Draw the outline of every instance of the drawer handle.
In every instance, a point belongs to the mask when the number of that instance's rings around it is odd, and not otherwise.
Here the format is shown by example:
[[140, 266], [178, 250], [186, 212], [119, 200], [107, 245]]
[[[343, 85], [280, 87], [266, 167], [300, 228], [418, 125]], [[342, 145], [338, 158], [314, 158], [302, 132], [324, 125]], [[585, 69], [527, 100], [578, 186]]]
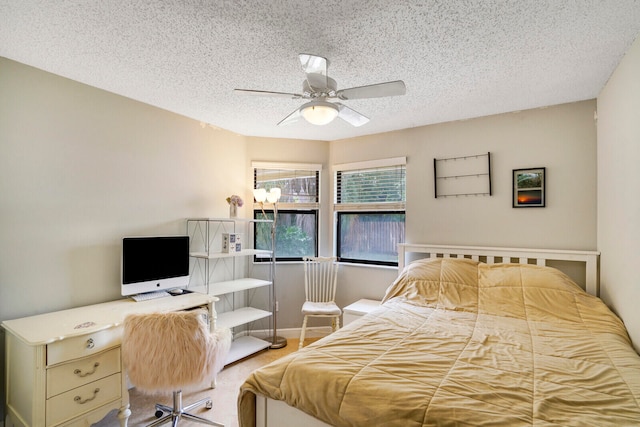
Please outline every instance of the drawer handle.
[[93, 338], [91, 338], [87, 340], [86, 348], [89, 349], [93, 349], [95, 345]]
[[74, 397], [74, 401], [80, 404], [84, 404], [95, 399], [97, 397], [97, 393], [101, 390], [98, 388], [96, 388], [93, 393], [93, 396], [89, 398], [83, 400], [80, 396], [76, 396]]
[[95, 373], [100, 364], [99, 362], [95, 362], [94, 367], [93, 365], [93, 370], [88, 372], [84, 373], [79, 369], [75, 369], [74, 372], [74, 374], [78, 375], [80, 377], [85, 377], [89, 375], [91, 375]]

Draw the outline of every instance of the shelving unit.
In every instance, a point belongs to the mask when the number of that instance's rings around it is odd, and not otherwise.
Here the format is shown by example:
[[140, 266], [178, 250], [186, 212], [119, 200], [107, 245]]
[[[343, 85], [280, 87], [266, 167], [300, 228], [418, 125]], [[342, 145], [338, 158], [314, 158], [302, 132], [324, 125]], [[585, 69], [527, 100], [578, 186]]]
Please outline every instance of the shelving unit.
[[[190, 255], [192, 259], [190, 290], [219, 297], [220, 301], [216, 306], [217, 317], [215, 326], [230, 328], [234, 333], [234, 339], [226, 365], [269, 347], [272, 343], [264, 339], [258, 338], [249, 334], [253, 322], [272, 318], [274, 314], [270, 289], [273, 284], [272, 272], [273, 268], [265, 268], [266, 276], [262, 278], [253, 277], [252, 257], [268, 258], [271, 263], [275, 262], [271, 251], [257, 250], [249, 247], [252, 243], [253, 230], [255, 223], [272, 223], [272, 220], [264, 220], [233, 218], [188, 218], [187, 223], [187, 233], [190, 237]], [[222, 252], [222, 237], [224, 233], [242, 233], [242, 251], [228, 253]], [[260, 295], [265, 301], [261, 304], [257, 300]], [[263, 266], [268, 267], [270, 263], [259, 263]], [[269, 325], [267, 332], [272, 332]]]
[[491, 179], [491, 152], [484, 154], [455, 157], [436, 159], [434, 157], [434, 192], [435, 198], [446, 197], [475, 196], [492, 196]]

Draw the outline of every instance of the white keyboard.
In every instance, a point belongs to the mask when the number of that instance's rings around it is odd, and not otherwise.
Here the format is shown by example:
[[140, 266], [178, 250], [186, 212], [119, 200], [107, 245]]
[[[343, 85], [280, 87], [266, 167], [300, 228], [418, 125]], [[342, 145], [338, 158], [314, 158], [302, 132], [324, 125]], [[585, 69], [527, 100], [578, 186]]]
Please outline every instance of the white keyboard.
[[153, 299], [171, 296], [168, 292], [164, 291], [153, 291], [155, 292], [151, 292], [143, 293], [131, 296], [131, 298], [135, 300], [137, 302], [145, 301]]

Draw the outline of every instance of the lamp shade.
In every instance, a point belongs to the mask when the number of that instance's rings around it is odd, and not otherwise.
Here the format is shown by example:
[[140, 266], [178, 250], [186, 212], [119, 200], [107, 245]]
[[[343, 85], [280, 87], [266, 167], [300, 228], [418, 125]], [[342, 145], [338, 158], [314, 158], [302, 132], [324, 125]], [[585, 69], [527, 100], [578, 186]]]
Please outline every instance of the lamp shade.
[[271, 203], [275, 203], [279, 200], [281, 195], [281, 191], [280, 188], [275, 187], [277, 188], [272, 188], [269, 193], [267, 193], [266, 197], [268, 202]]
[[267, 198], [267, 194], [266, 189], [262, 188], [258, 188], [260, 189], [254, 189], [253, 192], [254, 197], [256, 201], [256, 202], [261, 203], [265, 202]]
[[324, 125], [329, 123], [335, 119], [339, 112], [338, 107], [333, 103], [322, 101], [313, 101], [303, 105], [300, 109], [302, 116], [310, 123], [316, 125]]

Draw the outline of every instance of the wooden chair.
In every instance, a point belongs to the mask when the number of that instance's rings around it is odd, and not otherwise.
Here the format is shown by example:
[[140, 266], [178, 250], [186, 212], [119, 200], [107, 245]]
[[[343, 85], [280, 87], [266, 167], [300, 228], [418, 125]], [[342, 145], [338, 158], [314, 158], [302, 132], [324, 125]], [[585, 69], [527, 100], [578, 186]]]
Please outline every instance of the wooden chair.
[[301, 310], [304, 317], [300, 335], [299, 350], [303, 345], [307, 323], [309, 317], [323, 317], [332, 319], [332, 331], [334, 332], [340, 328], [340, 317], [342, 312], [335, 302], [337, 283], [338, 264], [335, 257], [303, 257], [304, 266], [305, 286], [305, 301]]
[[210, 410], [213, 400], [206, 398], [184, 407], [182, 403], [182, 390], [210, 387], [218, 372], [222, 369], [231, 344], [231, 332], [227, 329], [218, 329], [211, 333], [208, 324], [205, 320], [206, 311], [200, 310], [166, 313], [135, 314], [125, 317], [122, 347], [123, 364], [132, 383], [140, 391], [151, 394], [173, 394], [173, 407], [156, 403], [156, 417], [161, 418], [152, 423], [149, 427], [171, 422], [174, 427], [181, 418], [200, 423], [216, 426], [223, 425], [189, 413], [191, 409], [204, 405]]

